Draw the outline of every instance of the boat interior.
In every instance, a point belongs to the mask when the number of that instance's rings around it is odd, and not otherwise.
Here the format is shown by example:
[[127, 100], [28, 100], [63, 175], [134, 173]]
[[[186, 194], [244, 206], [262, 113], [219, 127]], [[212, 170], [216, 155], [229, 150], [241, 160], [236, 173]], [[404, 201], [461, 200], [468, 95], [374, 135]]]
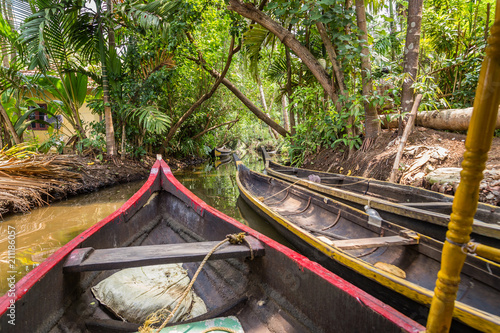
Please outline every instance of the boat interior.
[[[251, 260], [247, 248], [243, 258], [241, 254], [226, 254], [226, 258], [209, 260], [198, 275], [193, 287], [194, 291], [205, 302], [207, 313], [188, 319], [187, 323], [217, 318], [235, 318], [241, 327], [237, 332], [331, 332], [364, 331], [369, 327], [381, 327], [385, 331], [400, 332], [400, 328], [385, 317], [367, 309], [366, 305], [339, 289], [333, 288], [328, 281], [293, 261], [284, 253], [266, 246], [259, 248], [258, 240], [253, 239], [255, 259]], [[194, 249], [197, 244], [222, 241], [227, 234], [239, 233], [242, 229], [201, 208], [180, 192], [173, 195], [165, 190], [153, 194], [146, 204], [125, 220], [119, 219], [103, 226], [101, 232], [86, 240], [84, 246], [95, 248], [93, 253], [80, 257], [81, 263], [73, 263], [70, 257], [65, 263], [63, 276], [58, 276], [65, 286], [80, 290], [76, 298], [63, 300], [69, 305], [60, 319], [45, 320], [50, 329], [40, 327], [41, 331], [60, 332], [136, 332], [141, 323], [125, 322], [97, 300], [90, 289], [122, 268], [141, 265], [140, 261], [152, 256], [143, 254], [141, 260], [118, 252], [126, 246], [144, 248], [166, 244], [170, 245], [192, 243]], [[179, 260], [191, 279], [200, 265], [199, 258], [184, 258]], [[354, 318], [368, 318], [363, 322]], [[86, 252], [86, 248], [73, 251]], [[85, 266], [86, 260], [93, 262]], [[76, 294], [66, 292], [64, 296]]]
[[[314, 239], [330, 246], [330, 250], [345, 253], [352, 261], [361, 260], [390, 276], [403, 279], [403, 283], [409, 288], [422, 287], [428, 290], [431, 298], [440, 264], [442, 243], [381, 219], [376, 212], [372, 215], [343, 205], [326, 197], [295, 185], [251, 171], [245, 167], [240, 168], [239, 176], [243, 187], [268, 210], [276, 213], [282, 224], [287, 224], [286, 229], [297, 227]], [[461, 281], [457, 297], [457, 301], [496, 315], [500, 316], [500, 265], [493, 262], [468, 255], [461, 277]], [[328, 268], [327, 259], [320, 262]], [[332, 251], [327, 253], [327, 257], [331, 256]]]

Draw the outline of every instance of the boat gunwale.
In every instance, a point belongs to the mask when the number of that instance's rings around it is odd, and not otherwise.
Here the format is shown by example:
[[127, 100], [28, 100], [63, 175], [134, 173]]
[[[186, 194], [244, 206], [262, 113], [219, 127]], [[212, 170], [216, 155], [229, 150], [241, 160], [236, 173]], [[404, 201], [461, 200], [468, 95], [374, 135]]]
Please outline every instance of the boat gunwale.
[[[383, 286], [401, 294], [415, 301], [426, 305], [430, 305], [434, 294], [433, 290], [422, 287], [414, 283], [385, 272], [362, 260], [353, 256], [349, 253], [325, 243], [307, 231], [273, 210], [246, 190], [243, 186], [240, 179], [240, 168], [245, 168], [249, 174], [257, 175], [263, 178], [269, 178], [295, 189], [299, 192], [308, 192], [309, 195], [314, 196], [321, 197], [346, 207], [352, 210], [367, 215], [360, 210], [341, 203], [333, 199], [303, 187], [290, 184], [283, 180], [251, 170], [240, 162], [238, 165], [238, 174], [236, 178], [239, 189], [255, 205], [261, 209], [276, 222], [300, 238], [304, 239], [308, 244], [328, 257], [364, 276], [379, 283]], [[495, 315], [458, 301], [455, 301], [454, 317], [471, 326], [474, 322], [474, 316], [479, 317], [488, 322], [490, 328], [500, 327], [500, 316]], [[360, 267], [369, 273], [377, 274], [387, 282], [383, 283], [381, 279], [377, 279], [372, 275], [363, 273], [354, 266]], [[398, 282], [400, 286], [410, 291], [413, 297], [399, 290]], [[419, 235], [431, 241], [440, 242], [424, 235]], [[306, 236], [308, 239], [301, 238], [301, 234]], [[355, 265], [349, 265], [348, 262], [352, 262]], [[482, 258], [480, 259], [489, 262], [488, 260]]]

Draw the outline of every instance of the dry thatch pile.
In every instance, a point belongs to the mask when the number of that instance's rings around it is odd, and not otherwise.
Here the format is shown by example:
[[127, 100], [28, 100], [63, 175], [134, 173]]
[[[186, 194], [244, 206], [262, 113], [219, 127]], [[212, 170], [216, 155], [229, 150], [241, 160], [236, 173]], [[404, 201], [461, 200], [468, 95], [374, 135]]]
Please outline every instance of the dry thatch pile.
[[0, 150], [0, 214], [6, 211], [6, 207], [10, 206], [12, 211], [26, 212], [33, 206], [40, 206], [44, 204], [46, 199], [50, 197], [51, 192], [59, 190], [65, 185], [76, 181], [81, 178], [81, 175], [69, 170], [81, 167], [80, 163], [70, 156], [58, 155], [43, 155], [28, 151], [29, 145], [19, 145], [6, 150], [4, 149]]

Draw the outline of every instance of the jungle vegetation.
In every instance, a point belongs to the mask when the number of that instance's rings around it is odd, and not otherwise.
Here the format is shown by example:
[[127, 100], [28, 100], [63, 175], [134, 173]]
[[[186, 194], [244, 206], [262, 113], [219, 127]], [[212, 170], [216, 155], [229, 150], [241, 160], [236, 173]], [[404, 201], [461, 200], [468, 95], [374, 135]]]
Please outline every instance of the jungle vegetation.
[[[63, 117], [63, 125], [73, 128], [77, 150], [81, 152], [90, 149], [103, 155], [140, 157], [145, 154], [161, 153], [179, 156], [207, 154], [213, 147], [225, 145], [233, 147], [262, 141], [287, 151], [298, 165], [308, 155], [323, 147], [346, 149], [369, 149], [380, 132], [379, 114], [390, 112], [408, 113], [415, 94], [423, 94], [420, 110], [464, 108], [472, 105], [489, 29], [493, 20], [493, 0], [460, 1], [456, 0], [341, 0], [242, 1], [236, 0], [93, 0], [30, 0], [26, 1], [1, 0], [0, 41], [2, 63], [0, 69], [1, 146], [10, 146], [29, 141], [42, 152], [54, 147], [61, 151], [65, 141], [52, 122], [32, 117], [41, 98], [47, 102], [47, 115]], [[30, 134], [35, 122], [46, 123], [51, 134], [49, 141], [39, 143]], [[86, 123], [78, 110], [86, 102], [102, 121]]]

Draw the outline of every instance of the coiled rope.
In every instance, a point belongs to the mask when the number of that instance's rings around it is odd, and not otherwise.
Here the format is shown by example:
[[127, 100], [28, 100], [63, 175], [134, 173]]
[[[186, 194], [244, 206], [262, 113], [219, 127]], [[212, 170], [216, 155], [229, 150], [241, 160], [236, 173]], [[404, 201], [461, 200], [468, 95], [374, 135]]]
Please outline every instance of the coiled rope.
[[[175, 314], [184, 299], [188, 294], [191, 290], [199, 274], [206, 263], [212, 254], [221, 246], [227, 242], [234, 245], [241, 244], [244, 240], [250, 248], [251, 258], [249, 259], [254, 260], [254, 253], [253, 249], [248, 241], [245, 237], [245, 233], [243, 232], [237, 234], [232, 234], [226, 235], [226, 238], [214, 246], [211, 250], [205, 257], [197, 270], [194, 275], [190, 283], [186, 288], [180, 298], [175, 308], [171, 311], [169, 315], [164, 321], [158, 329], [156, 329], [156, 333], [158, 333], [165, 327]], [[149, 316], [146, 320], [142, 327], [138, 328], [140, 333], [146, 333], [151, 332], [152, 328], [150, 326], [158, 321], [157, 314], [166, 308], [157, 311]], [[230, 333], [232, 333], [235, 331], [217, 326], [218, 330], [223, 330]], [[209, 332], [214, 330], [207, 330], [204, 332]]]

